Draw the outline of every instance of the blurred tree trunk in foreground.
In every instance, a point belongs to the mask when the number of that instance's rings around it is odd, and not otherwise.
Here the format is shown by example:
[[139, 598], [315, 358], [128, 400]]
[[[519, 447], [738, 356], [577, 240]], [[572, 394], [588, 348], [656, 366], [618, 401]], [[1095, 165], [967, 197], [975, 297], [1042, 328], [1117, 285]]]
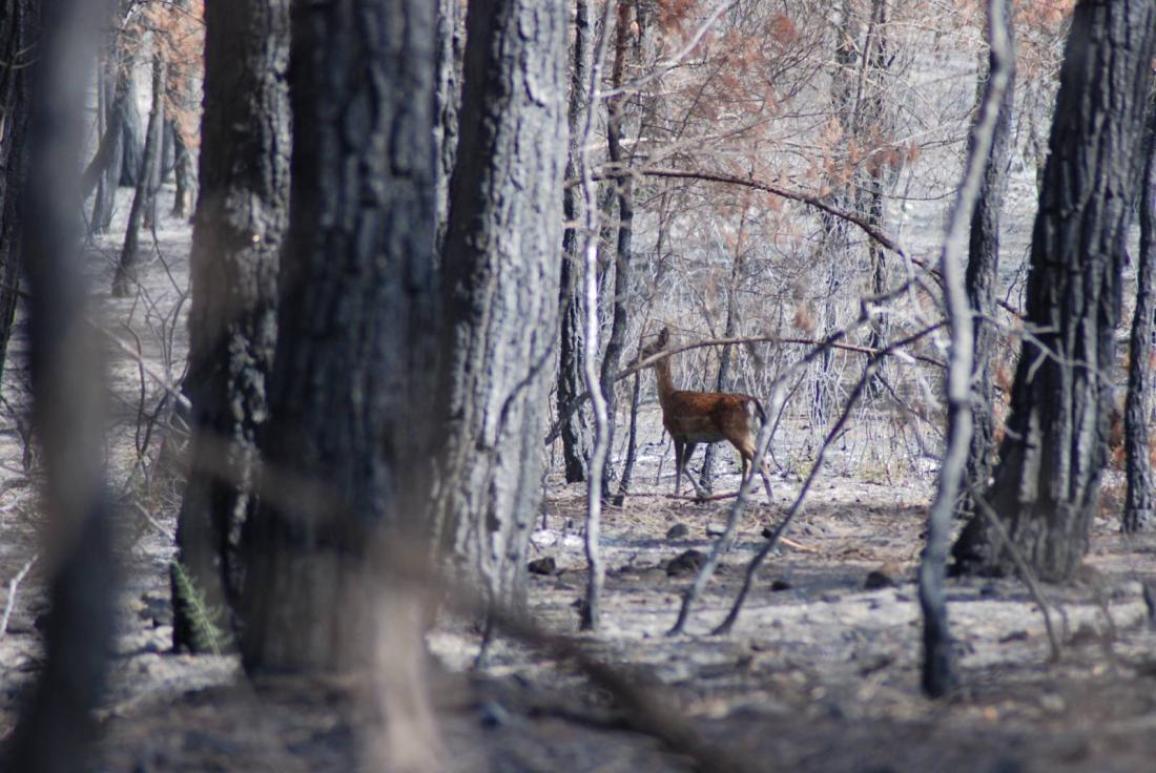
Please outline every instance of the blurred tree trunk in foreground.
[[42, 454], [45, 487], [41, 499], [50, 609], [44, 634], [44, 662], [0, 763], [0, 770], [65, 773], [84, 769], [95, 728], [93, 714], [103, 691], [111, 638], [115, 572], [109, 501], [104, 487], [103, 382], [98, 343], [87, 313], [88, 289], [79, 251], [82, 207], [79, 180], [85, 98], [95, 60], [95, 40], [103, 4], [77, 1], [44, 4], [42, 16], [35, 2], [8, 3], [17, 24], [27, 24], [31, 105], [26, 144], [15, 152], [27, 152], [29, 174], [22, 195], [22, 240], [28, 283], [30, 365], [34, 395], [33, 419]]

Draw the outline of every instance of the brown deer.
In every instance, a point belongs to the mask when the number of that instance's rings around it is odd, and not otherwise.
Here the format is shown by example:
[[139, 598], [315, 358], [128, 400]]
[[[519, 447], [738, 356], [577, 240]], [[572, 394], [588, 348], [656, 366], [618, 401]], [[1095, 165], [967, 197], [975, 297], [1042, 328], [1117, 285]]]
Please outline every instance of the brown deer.
[[[762, 478], [768, 499], [772, 499], [771, 486], [764, 459], [755, 464], [757, 431], [760, 423], [765, 423], [766, 415], [759, 401], [752, 396], [741, 394], [679, 390], [674, 387], [670, 361], [669, 356], [655, 363], [659, 399], [663, 415], [663, 425], [673, 440], [676, 456], [676, 497], [680, 492], [683, 472], [698, 444], [728, 441], [739, 453], [742, 459], [742, 481], [744, 486], [757, 469]], [[654, 342], [640, 351], [640, 360], [665, 350], [670, 340], [669, 330], [664, 326]], [[688, 471], [688, 477], [700, 498], [707, 496]]]

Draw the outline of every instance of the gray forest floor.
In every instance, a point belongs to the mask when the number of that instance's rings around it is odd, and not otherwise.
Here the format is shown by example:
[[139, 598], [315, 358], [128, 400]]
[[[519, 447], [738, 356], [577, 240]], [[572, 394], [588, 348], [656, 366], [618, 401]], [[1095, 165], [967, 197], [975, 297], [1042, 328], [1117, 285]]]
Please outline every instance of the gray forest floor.
[[[758, 502], [684, 636], [665, 637], [690, 576], [667, 576], [667, 563], [685, 549], [709, 550], [708, 525], [724, 522], [730, 502], [672, 501], [672, 451], [661, 441], [657, 408], [644, 409], [637, 494], [603, 517], [608, 575], [604, 631], [582, 638], [590, 649], [642, 679], [656, 683], [703, 735], [768, 770], [923, 771], [1144, 770], [1156, 756], [1156, 638], [1148, 628], [1141, 583], [1156, 580], [1156, 536], [1123, 539], [1116, 527], [1123, 482], [1112, 472], [1085, 569], [1073, 587], [1045, 587], [1064, 651], [1051, 663], [1042, 617], [1023, 585], [1015, 581], [952, 581], [949, 590], [951, 622], [958, 642], [961, 688], [949, 701], [930, 702], [918, 693], [920, 630], [914, 574], [934, 471], [878, 451], [889, 420], [864, 413], [833, 457], [789, 534], [799, 547], [785, 547], [766, 564], [733, 634], [721, 637], [705, 635], [727, 610], [746, 563], [795, 494], [808, 463], [807, 429], [789, 423], [778, 457], [789, 472], [775, 476], [775, 503]], [[137, 497], [145, 507], [120, 510], [124, 575], [111, 687], [100, 715], [104, 734], [93, 771], [343, 771], [355, 768], [355, 726], [340, 688], [285, 682], [253, 686], [241, 677], [236, 658], [172, 655], [167, 574], [178, 493], [163, 472], [136, 473], [139, 422], [161, 397], [157, 379], [177, 383], [185, 356], [184, 317], [174, 311], [187, 287], [188, 225], [166, 218], [143, 276], [142, 296], [124, 302], [107, 297], [119, 238], [96, 243], [92, 262], [104, 327], [132, 350], [143, 350], [149, 374], [117, 344], [109, 347], [113, 392], [109, 456], [114, 488], [124, 502]], [[501, 639], [484, 674], [468, 672], [479, 639], [467, 626], [449, 620], [429, 636], [437, 667], [434, 689], [444, 747], [437, 766], [454, 771], [619, 771], [688, 769], [689, 763], [646, 735], [630, 730], [621, 713], [572, 666]], [[12, 614], [0, 644], [0, 738], [11, 729], [20, 693], [38, 669], [43, 561], [37, 561], [11, 596], [8, 585], [36, 554], [37, 507], [12, 407], [0, 419], [0, 591]], [[558, 572], [531, 576], [530, 605], [537, 622], [575, 635], [585, 579], [580, 530], [584, 491], [551, 478], [531, 558], [554, 557]], [[2, 394], [18, 408], [24, 378], [22, 340], [15, 339]], [[716, 490], [734, 490], [738, 478], [726, 449]], [[867, 591], [865, 579], [877, 569], [897, 584]], [[676, 523], [688, 527], [684, 538], [665, 536]], [[148, 447], [154, 460], [161, 432]]]

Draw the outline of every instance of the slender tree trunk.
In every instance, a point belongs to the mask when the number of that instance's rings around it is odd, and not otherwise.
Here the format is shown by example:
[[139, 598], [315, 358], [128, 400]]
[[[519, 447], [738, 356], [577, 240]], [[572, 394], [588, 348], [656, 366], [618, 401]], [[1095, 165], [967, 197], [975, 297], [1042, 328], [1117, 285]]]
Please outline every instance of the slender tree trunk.
[[[561, 326], [558, 380], [556, 393], [562, 443], [565, 478], [568, 483], [586, 481], [590, 439], [586, 412], [581, 409], [571, 411], [572, 404], [584, 390], [583, 333], [584, 305], [583, 295], [581, 237], [579, 229], [581, 198], [575, 186], [567, 185], [563, 192], [563, 206], [566, 225], [563, 235], [563, 253], [560, 281], [560, 302]], [[568, 181], [578, 177], [579, 136], [586, 109], [590, 48], [590, 24], [587, 0], [576, 0], [575, 21], [570, 72], [568, 123], [570, 138], [565, 176]]]
[[162, 98], [165, 76], [165, 63], [159, 54], [154, 57], [153, 70], [153, 108], [150, 117], [137, 185], [129, 215], [124, 241], [111, 292], [117, 297], [127, 297], [136, 285], [139, 260], [139, 233], [143, 219], [150, 205], [150, 200], [155, 201], [155, 194], [150, 194], [150, 181], [154, 179], [156, 163], [159, 157], [157, 152], [163, 108], [158, 102], [163, 102]]
[[1156, 268], [1153, 254], [1153, 208], [1156, 204], [1153, 185], [1154, 156], [1156, 152], [1156, 100], [1150, 103], [1145, 149], [1145, 166], [1141, 181], [1140, 212], [1140, 238], [1137, 277], [1137, 294], [1131, 332], [1128, 383], [1125, 407], [1125, 432], [1127, 491], [1122, 526], [1125, 533], [1151, 529], [1156, 521], [1153, 487], [1156, 483], [1152, 468], [1148, 424], [1151, 413], [1152, 367], [1154, 354], [1153, 337], [1156, 332]]
[[[615, 248], [614, 288], [612, 298], [612, 321], [600, 374], [600, 388], [606, 401], [609, 420], [607, 442], [608, 456], [602, 472], [601, 490], [604, 500], [610, 497], [613, 474], [612, 454], [614, 445], [617, 405], [616, 383], [627, 324], [627, 304], [630, 297], [634, 206], [633, 178], [628, 169], [630, 161], [623, 152], [621, 141], [626, 100], [624, 94], [619, 93], [609, 98], [607, 128], [608, 156], [617, 173], [614, 179], [618, 212]], [[622, 88], [633, 4], [628, 0], [618, 0], [616, 30], [611, 80], [611, 88], [617, 91]]]
[[[975, 354], [972, 378], [972, 433], [957, 514], [965, 518], [977, 513], [971, 491], [986, 491], [994, 464], [994, 416], [995, 392], [992, 362], [999, 338], [995, 322], [999, 263], [999, 233], [1011, 146], [1010, 140], [1011, 118], [1014, 101], [1014, 60], [1010, 63], [1009, 81], [995, 120], [989, 160], [985, 168], [978, 199], [971, 217], [966, 282], [966, 289], [975, 324]], [[988, 76], [986, 72], [979, 82], [978, 91], [982, 95]], [[1005, 25], [1013, 38], [1009, 43], [1014, 49], [1014, 29], [1010, 21]], [[993, 55], [989, 53], [989, 73]]]
[[175, 158], [174, 165], [175, 189], [173, 206], [170, 214], [174, 218], [185, 218], [187, 214], [188, 202], [192, 185], [192, 158], [184, 139], [174, 125], [174, 148]]
[[949, 630], [945, 580], [952, 519], [961, 484], [965, 481], [972, 429], [972, 393], [974, 336], [973, 301], [969, 296], [963, 254], [966, 240], [974, 246], [976, 207], [985, 193], [992, 194], [990, 168], [1000, 155], [993, 150], [1000, 123], [1006, 116], [1014, 55], [1011, 32], [1011, 13], [1008, 0], [992, 0], [987, 16], [987, 38], [991, 50], [989, 76], [978, 100], [976, 118], [969, 134], [962, 183], [951, 211], [940, 262], [951, 342], [945, 389], [948, 409], [947, 440], [935, 498], [928, 516], [927, 542], [919, 572], [920, 603], [924, 621], [922, 687], [930, 697], [942, 697], [954, 684], [952, 643]]
[[[859, 208], [871, 228], [882, 230], [885, 222], [884, 191], [888, 170], [886, 147], [891, 140], [886, 103], [886, 79], [889, 62], [887, 39], [889, 18], [888, 9], [889, 0], [871, 0], [871, 17], [868, 25], [860, 79], [861, 92], [857, 104], [856, 138], [871, 149], [859, 173]], [[867, 241], [870, 295], [882, 295], [887, 289], [888, 269], [885, 250], [873, 238]], [[878, 351], [886, 346], [888, 335], [886, 320], [872, 319], [867, 346]], [[868, 385], [868, 395], [874, 397], [883, 393], [882, 383], [887, 364], [884, 360]]]
[[448, 224], [449, 206], [449, 184], [455, 162], [459, 130], [458, 122], [461, 99], [462, 63], [464, 41], [463, 4], [458, 0], [437, 0], [436, 34], [437, 70], [438, 78], [436, 95], [435, 130], [435, 142], [438, 160], [437, 197], [437, 252], [441, 253]]
[[39, 0], [2, 0], [0, 8], [0, 60], [12, 66], [0, 68], [0, 112], [4, 117], [4, 131], [0, 133], [0, 284], [0, 375], [4, 368], [8, 342], [11, 334], [22, 267], [21, 253], [22, 219], [20, 195], [27, 180], [28, 163], [27, 142], [27, 126], [32, 96], [28, 75], [29, 68], [35, 59], [36, 26], [39, 13]]
[[146, 161], [147, 175], [142, 175], [141, 181], [146, 196], [143, 213], [143, 227], [147, 230], [154, 230], [158, 223], [158, 202], [160, 188], [165, 177], [166, 149], [171, 144], [166, 117], [165, 99], [167, 80], [167, 65], [162, 56], [157, 53], [154, 64], [152, 104], [148, 125], [148, 136], [146, 140], [146, 150], [156, 156]]
[[[1151, 3], [1132, 0], [1104, 3], [1087, 0], [1076, 7], [1065, 55], [1039, 209], [1034, 227], [1025, 314], [1025, 337], [1013, 387], [1008, 429], [987, 498], [1004, 523], [1016, 550], [1042, 579], [1060, 581], [1070, 578], [1087, 550], [1091, 520], [1098, 508], [1101, 471], [1105, 463], [1112, 387], [1103, 377], [1115, 368], [1115, 331], [1120, 319], [1121, 278], [1126, 237], [1141, 176], [1156, 10]], [[1015, 569], [1011, 553], [978, 518], [973, 517], [952, 550], [962, 571], [1007, 573]]]
[[560, 267], [556, 252], [562, 236], [561, 190], [566, 150], [564, 89], [567, 13], [564, 5], [533, 0], [475, 0], [468, 9], [464, 85], [458, 158], [451, 183], [450, 221], [443, 261], [450, 364], [443, 399], [446, 423], [436, 535], [467, 579], [494, 601], [518, 603], [523, 599], [527, 540], [540, 505], [545, 403], [557, 332]]
[[[110, 44], [106, 55], [105, 78], [106, 133], [99, 152], [89, 167], [95, 176], [96, 188], [90, 222], [91, 234], [106, 233], [110, 228], [115, 205], [115, 196], [119, 186], [124, 153], [124, 130], [127, 107], [129, 81], [126, 72], [126, 66], [115, 44]], [[102, 153], [107, 148], [107, 155], [102, 159]]]
[[45, 486], [41, 502], [45, 515], [43, 562], [50, 568], [47, 585], [50, 608], [44, 632], [43, 664], [0, 761], [2, 770], [63, 773], [85, 769], [96, 728], [93, 713], [103, 692], [113, 628], [115, 564], [110, 507], [103, 480], [103, 381], [95, 337], [86, 319], [88, 291], [79, 252], [81, 210], [78, 149], [82, 147], [85, 93], [96, 56], [94, 33], [103, 17], [99, 4], [81, 1], [45, 3], [42, 17], [37, 3], [16, 0], [2, 5], [10, 14], [0, 20], [0, 40], [10, 41], [13, 35], [25, 41], [24, 52], [34, 52], [28, 64], [32, 102], [25, 144], [14, 152], [27, 153], [29, 174], [21, 197], [22, 245], [27, 269], [30, 364], [34, 397], [33, 419], [43, 458]]
[[125, 112], [123, 118], [122, 162], [118, 182], [119, 186], [137, 188], [142, 164], [144, 159], [142, 143], [142, 120], [139, 109], [135, 70], [136, 62], [130, 57], [125, 57], [121, 65], [126, 82], [126, 98], [124, 104]]
[[[289, 55], [289, 0], [234, 0], [206, 5], [205, 105], [202, 117], [200, 167], [201, 193], [197, 208], [191, 258], [192, 292], [189, 367], [183, 388], [193, 404], [191, 468], [178, 521], [177, 560], [206, 609], [223, 611], [235, 607], [240, 595], [239, 534], [254, 506], [258, 435], [269, 413], [267, 383], [273, 360], [276, 334], [278, 264], [288, 220], [290, 121], [286, 77]], [[195, 618], [196, 605], [173, 568], [174, 648], [201, 651], [214, 648], [213, 633]], [[227, 629], [227, 619], [215, 623]]]

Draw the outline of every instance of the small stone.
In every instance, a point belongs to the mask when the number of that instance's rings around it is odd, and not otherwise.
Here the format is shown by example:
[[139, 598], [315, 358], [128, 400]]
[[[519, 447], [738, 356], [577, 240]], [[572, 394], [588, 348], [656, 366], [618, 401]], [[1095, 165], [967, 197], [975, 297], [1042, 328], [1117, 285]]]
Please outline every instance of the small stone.
[[550, 556], [540, 558], [529, 562], [527, 567], [529, 572], [533, 574], [544, 575], [554, 575], [557, 571], [557, 567], [555, 559]]
[[509, 712], [499, 703], [495, 701], [486, 701], [479, 707], [480, 715], [480, 720], [483, 727], [492, 728], [508, 724], [510, 720]]
[[687, 575], [698, 571], [706, 560], [705, 554], [698, 550], [689, 549], [669, 561], [666, 568], [667, 575], [673, 577]]
[[869, 590], [874, 590], [897, 586], [896, 580], [887, 566], [868, 572], [864, 582], [864, 589]]
[[772, 592], [779, 592], [789, 590], [793, 587], [791, 583], [785, 579], [777, 578], [771, 582], [770, 588]]
[[1062, 713], [1066, 707], [1066, 703], [1061, 696], [1053, 693], [1046, 693], [1041, 696], [1040, 703], [1043, 709], [1048, 712], [1054, 714]]
[[689, 529], [684, 523], [675, 523], [667, 532], [665, 537], [669, 540], [685, 539], [689, 534]]
[[706, 527], [706, 533], [708, 537], [717, 537], [722, 535], [725, 531], [725, 525], [713, 524], [708, 524]]

